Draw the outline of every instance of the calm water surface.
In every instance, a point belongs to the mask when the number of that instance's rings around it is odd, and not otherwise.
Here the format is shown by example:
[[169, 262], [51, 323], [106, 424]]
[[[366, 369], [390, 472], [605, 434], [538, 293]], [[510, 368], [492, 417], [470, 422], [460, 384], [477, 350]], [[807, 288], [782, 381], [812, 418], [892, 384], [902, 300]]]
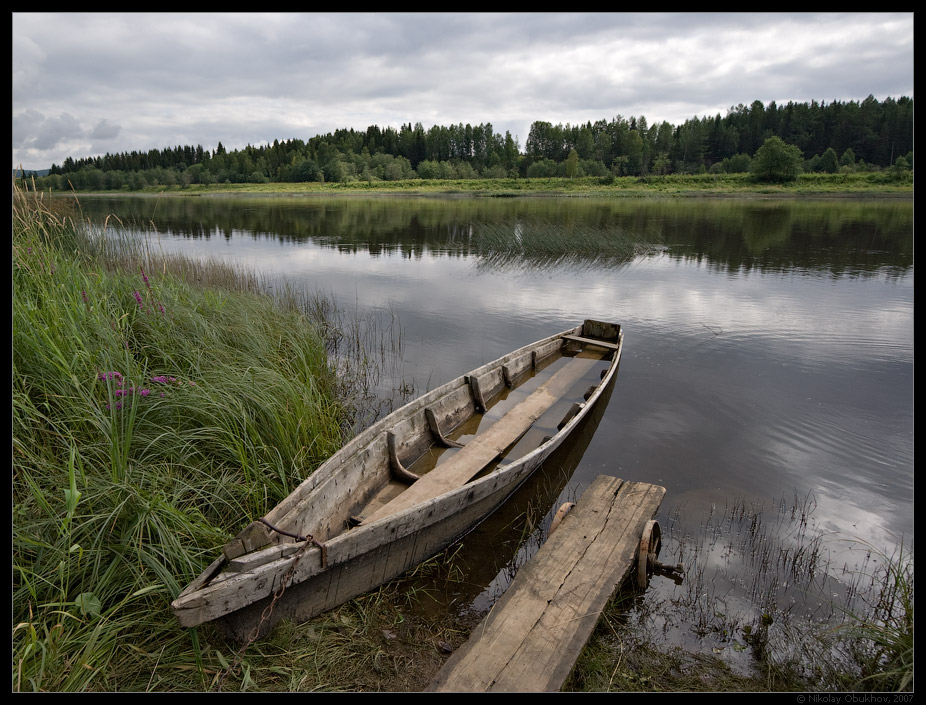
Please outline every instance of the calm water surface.
[[[84, 199], [84, 212], [98, 222], [115, 212], [134, 237], [148, 237], [160, 250], [237, 261], [279, 280], [335, 297], [340, 305], [382, 311], [399, 322], [403, 336], [401, 378], [421, 393], [522, 345], [592, 318], [619, 322], [625, 330], [624, 356], [611, 400], [557, 501], [575, 498], [600, 473], [664, 485], [668, 492], [659, 518], [694, 525], [716, 505], [810, 496], [821, 531], [890, 549], [901, 541], [913, 546], [913, 203], [841, 201], [512, 199]], [[522, 245], [542, 231], [577, 243], [564, 253], [546, 249], [512, 252], [486, 244], [485, 232], [507, 232]], [[627, 256], [587, 242], [601, 237], [636, 242], [639, 254]]]

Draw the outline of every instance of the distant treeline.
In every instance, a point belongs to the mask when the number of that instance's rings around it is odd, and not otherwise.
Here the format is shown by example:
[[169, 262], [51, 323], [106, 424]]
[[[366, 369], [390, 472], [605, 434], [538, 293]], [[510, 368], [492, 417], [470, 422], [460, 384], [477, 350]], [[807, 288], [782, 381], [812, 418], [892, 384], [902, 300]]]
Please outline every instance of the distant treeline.
[[749, 171], [753, 155], [769, 137], [778, 137], [804, 154], [804, 171], [876, 170], [891, 166], [912, 167], [913, 131], [913, 98], [878, 100], [871, 96], [860, 102], [764, 104], [760, 101], [731, 108], [725, 116], [693, 118], [676, 127], [666, 122], [649, 125], [644, 117], [621, 117], [575, 125], [534, 121], [522, 150], [510, 133], [497, 134], [490, 123], [424, 127], [420, 123], [391, 127], [370, 126], [364, 131], [342, 129], [304, 141], [297, 138], [228, 152], [221, 143], [212, 151], [199, 146], [182, 146], [75, 160], [70, 157], [36, 182], [40, 187], [58, 189], [138, 189], [153, 185], [330, 181], [334, 182], [387, 180], [579, 176], [630, 176]]
[[47, 175], [50, 171], [49, 169], [33, 170], [25, 169], [14, 167], [12, 171], [13, 178], [19, 178], [25, 176], [43, 176]]

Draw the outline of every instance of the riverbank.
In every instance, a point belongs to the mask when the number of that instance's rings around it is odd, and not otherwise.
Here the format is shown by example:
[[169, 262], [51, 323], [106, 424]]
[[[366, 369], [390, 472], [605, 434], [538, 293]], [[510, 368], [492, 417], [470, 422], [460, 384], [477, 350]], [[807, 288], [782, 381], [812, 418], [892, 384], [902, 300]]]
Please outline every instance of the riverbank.
[[361, 391], [378, 358], [363, 349], [357, 366], [339, 346], [358, 347], [329, 302], [291, 292], [265, 296], [259, 277], [227, 265], [154, 255], [134, 242], [109, 239], [79, 223], [71, 203], [15, 190], [13, 206], [13, 689], [17, 691], [73, 691], [204, 690], [231, 652], [207, 633], [180, 629], [171, 617], [170, 602], [209, 559], [205, 554], [283, 498], [351, 435], [355, 418], [371, 406]]
[[[912, 171], [896, 176], [887, 172], [861, 172], [841, 174], [804, 174], [790, 184], [767, 184], [756, 182], [747, 174], [672, 175], [641, 177], [608, 177], [446, 180], [356, 181], [341, 183], [190, 184], [183, 186], [152, 186], [139, 191], [120, 190], [95, 193], [106, 196], [133, 195], [222, 196], [226, 195], [273, 196], [332, 196], [481, 197], [507, 198], [522, 197], [690, 198], [725, 197], [768, 199], [775, 198], [913, 198]], [[87, 196], [91, 192], [76, 192]]]

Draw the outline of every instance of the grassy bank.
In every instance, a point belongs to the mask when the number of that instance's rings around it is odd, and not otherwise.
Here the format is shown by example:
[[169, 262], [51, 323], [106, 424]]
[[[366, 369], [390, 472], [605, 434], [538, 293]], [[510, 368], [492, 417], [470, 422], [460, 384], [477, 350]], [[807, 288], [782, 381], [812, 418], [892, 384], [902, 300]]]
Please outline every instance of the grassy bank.
[[[13, 212], [13, 682], [15, 690], [143, 690], [147, 688], [198, 689], [208, 684], [209, 658], [198, 634], [178, 629], [170, 617], [169, 602], [210, 558], [206, 555], [249, 520], [265, 513], [343, 442], [343, 432], [352, 425], [352, 402], [337, 385], [355, 372], [342, 366], [340, 378], [330, 367], [328, 342], [345, 333], [324, 328], [329, 321], [312, 303], [295, 297], [273, 300], [256, 292], [260, 285], [248, 274], [188, 261], [155, 259], [130, 243], [110, 241], [76, 223], [60, 202], [16, 191]], [[214, 286], [188, 283], [205, 280]]]
[[110, 191], [107, 195], [123, 193], [162, 193], [200, 195], [236, 194], [345, 195], [424, 195], [501, 197], [552, 196], [636, 198], [641, 197], [715, 197], [729, 196], [767, 198], [784, 197], [913, 197], [912, 171], [897, 175], [890, 172], [859, 172], [840, 174], [802, 174], [796, 181], [786, 184], [768, 184], [754, 181], [749, 174], [713, 174], [636, 177], [609, 177], [486, 179], [452, 180], [356, 181], [332, 183], [200, 184], [146, 187], [143, 191]]
[[[78, 223], [64, 200], [16, 192], [13, 210], [13, 691], [295, 691], [322, 690], [415, 691], [425, 687], [452, 649], [463, 643], [473, 625], [467, 617], [419, 610], [418, 576], [427, 575], [443, 583], [457, 579], [451, 550], [405, 578], [301, 625], [284, 624], [245, 651], [222, 641], [209, 626], [180, 630], [170, 613], [170, 599], [214, 557], [215, 548], [284, 496], [349, 434], [370, 400], [350, 396], [348, 390], [371, 386], [379, 359], [396, 351], [331, 304], [286, 292], [270, 300], [255, 274], [221, 265], [157, 256], [129, 242], [110, 240]], [[658, 635], [631, 631], [633, 609], [616, 600], [582, 659], [571, 687], [575, 690], [704, 690], [707, 664], [723, 673], [722, 661], [661, 648]], [[846, 620], [840, 639], [826, 642], [858, 650], [835, 683], [864, 690], [913, 686], [902, 679], [912, 672], [912, 557], [870, 574], [874, 602]], [[761, 590], [755, 620], [730, 618], [717, 629], [732, 629], [731, 642], [755, 649], [757, 665], [786, 663], [764, 615], [783, 623]], [[768, 668], [755, 676], [713, 680], [709, 689], [745, 690], [820, 689], [821, 680], [798, 669], [768, 679]], [[738, 528], [746, 555], [766, 556], [769, 545], [754, 512], [736, 509], [731, 517], [706, 521], [707, 537]], [[719, 607], [703, 602], [712, 585], [698, 569], [710, 556], [692, 548], [688, 616], [710, 633]], [[802, 556], [816, 550], [816, 540], [809, 535]], [[821, 566], [801, 563], [816, 575]]]

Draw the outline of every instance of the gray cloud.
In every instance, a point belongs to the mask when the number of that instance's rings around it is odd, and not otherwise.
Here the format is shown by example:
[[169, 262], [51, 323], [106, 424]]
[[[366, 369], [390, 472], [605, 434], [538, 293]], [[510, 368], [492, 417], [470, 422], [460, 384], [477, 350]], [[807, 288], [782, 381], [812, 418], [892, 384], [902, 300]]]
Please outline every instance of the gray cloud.
[[112, 123], [108, 120], [104, 119], [99, 121], [95, 127], [91, 131], [90, 136], [95, 140], [105, 141], [117, 138], [121, 130], [120, 126]]
[[835, 100], [913, 96], [913, 13], [878, 14], [556, 13], [496, 14], [183, 14], [13, 13], [13, 158], [28, 168], [44, 168], [69, 157], [192, 144], [214, 147], [219, 140], [229, 148], [294, 137], [303, 139], [342, 127], [365, 129], [368, 125], [492, 123], [497, 132], [511, 131], [523, 143], [533, 120], [570, 123], [632, 115], [678, 124], [692, 117], [722, 113], [739, 103]]
[[65, 112], [56, 117], [47, 118], [37, 111], [30, 109], [14, 115], [14, 145], [42, 151], [54, 149], [60, 145], [79, 138], [83, 137], [83, 130], [77, 118], [69, 113]]

